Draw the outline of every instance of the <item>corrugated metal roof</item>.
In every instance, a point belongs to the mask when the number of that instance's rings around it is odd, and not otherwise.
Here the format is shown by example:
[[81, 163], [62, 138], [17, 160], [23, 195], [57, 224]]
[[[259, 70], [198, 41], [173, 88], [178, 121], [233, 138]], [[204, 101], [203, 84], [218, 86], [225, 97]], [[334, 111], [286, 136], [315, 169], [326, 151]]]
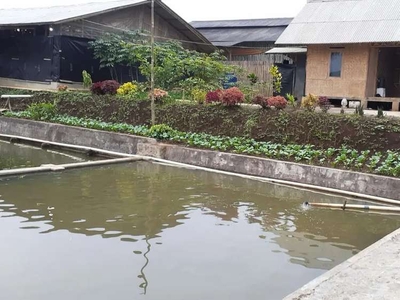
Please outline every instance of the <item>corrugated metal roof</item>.
[[207, 21], [195, 21], [191, 22], [192, 26], [199, 29], [208, 28], [219, 28], [250, 27], [273, 27], [288, 26], [292, 20], [292, 18], [270, 18], [266, 19], [253, 19], [233, 20], [229, 20]]
[[242, 43], [247, 42], [269, 42], [274, 43], [286, 28], [285, 26], [281, 27], [254, 28], [226, 28], [204, 29], [198, 29], [202, 35], [203, 35], [216, 46], [231, 46]]
[[0, 26], [20, 25], [29, 24], [42, 24], [57, 23], [68, 20], [109, 11], [146, 3], [148, 0], [120, 0], [118, 1], [107, 2], [89, 3], [76, 5], [60, 6], [32, 8], [16, 9], [0, 9]]
[[317, 44], [336, 44], [359, 43], [386, 42], [400, 42], [400, 5], [399, 0], [333, 0], [326, 2], [326, 0], [315, 0], [307, 4], [279, 38], [276, 43], [289, 45], [294, 44], [298, 45]]
[[303, 53], [307, 53], [307, 48], [295, 47], [275, 47], [277, 48], [273, 48], [267, 51], [266, 54], [288, 54]]

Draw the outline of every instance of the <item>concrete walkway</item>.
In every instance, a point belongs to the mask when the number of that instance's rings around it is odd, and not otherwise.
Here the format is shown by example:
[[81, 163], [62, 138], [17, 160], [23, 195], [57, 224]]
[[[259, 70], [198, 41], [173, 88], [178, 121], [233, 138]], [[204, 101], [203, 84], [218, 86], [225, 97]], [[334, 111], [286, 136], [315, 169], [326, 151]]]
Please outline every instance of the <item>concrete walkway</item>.
[[400, 299], [399, 290], [400, 292], [400, 229], [384, 238], [355, 256], [316, 279], [294, 293], [285, 298], [285, 300], [322, 300], [343, 299], [354, 300], [383, 299]]
[[[385, 117], [399, 117], [400, 119], [400, 112], [398, 111], [385, 111], [383, 112]], [[365, 115], [370, 116], [377, 116], [377, 110], [373, 110], [365, 109], [364, 110]], [[341, 109], [339, 108], [333, 108], [329, 110], [329, 113], [340, 114]], [[348, 114], [354, 114], [355, 110], [356, 109], [345, 109], [345, 113]]]

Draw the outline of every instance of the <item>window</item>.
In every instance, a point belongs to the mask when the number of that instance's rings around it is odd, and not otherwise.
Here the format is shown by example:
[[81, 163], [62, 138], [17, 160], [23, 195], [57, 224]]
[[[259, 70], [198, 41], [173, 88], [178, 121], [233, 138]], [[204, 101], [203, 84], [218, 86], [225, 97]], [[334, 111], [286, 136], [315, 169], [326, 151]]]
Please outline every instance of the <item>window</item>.
[[333, 52], [331, 53], [330, 62], [330, 69], [329, 76], [332, 77], [341, 77], [342, 61], [342, 52]]

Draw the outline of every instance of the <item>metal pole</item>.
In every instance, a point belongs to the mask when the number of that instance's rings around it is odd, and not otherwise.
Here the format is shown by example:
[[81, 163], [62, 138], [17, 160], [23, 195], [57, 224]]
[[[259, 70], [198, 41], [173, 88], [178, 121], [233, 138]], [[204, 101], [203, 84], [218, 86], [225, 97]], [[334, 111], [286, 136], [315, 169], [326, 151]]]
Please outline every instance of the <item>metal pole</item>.
[[155, 125], [156, 120], [154, 119], [156, 118], [155, 113], [155, 101], [154, 88], [155, 83], [154, 74], [154, 68], [155, 60], [154, 45], [155, 25], [155, 4], [154, 0], [151, 0], [151, 88], [151, 125]]

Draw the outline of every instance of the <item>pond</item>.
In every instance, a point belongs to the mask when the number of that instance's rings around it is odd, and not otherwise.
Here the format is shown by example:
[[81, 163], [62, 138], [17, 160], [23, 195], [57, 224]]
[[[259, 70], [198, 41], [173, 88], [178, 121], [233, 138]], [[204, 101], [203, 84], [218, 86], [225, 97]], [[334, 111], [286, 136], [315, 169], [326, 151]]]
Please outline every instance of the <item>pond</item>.
[[41, 148], [20, 144], [14, 144], [1, 140], [0, 141], [0, 170], [20, 168], [35, 167], [45, 164], [64, 164], [76, 162], [83, 162], [88, 158], [83, 154], [65, 151], [60, 152], [55, 150], [42, 150]]
[[1, 298], [17, 300], [78, 299], [92, 300], [129, 299], [160, 300], [164, 299], [233, 300], [280, 299], [377, 241], [400, 226], [400, 216], [321, 209], [305, 209], [301, 204], [306, 201], [344, 202], [342, 198], [229, 176], [144, 162], [128, 164], [4, 179], [0, 180], [0, 256], [1, 260], [0, 279]]

